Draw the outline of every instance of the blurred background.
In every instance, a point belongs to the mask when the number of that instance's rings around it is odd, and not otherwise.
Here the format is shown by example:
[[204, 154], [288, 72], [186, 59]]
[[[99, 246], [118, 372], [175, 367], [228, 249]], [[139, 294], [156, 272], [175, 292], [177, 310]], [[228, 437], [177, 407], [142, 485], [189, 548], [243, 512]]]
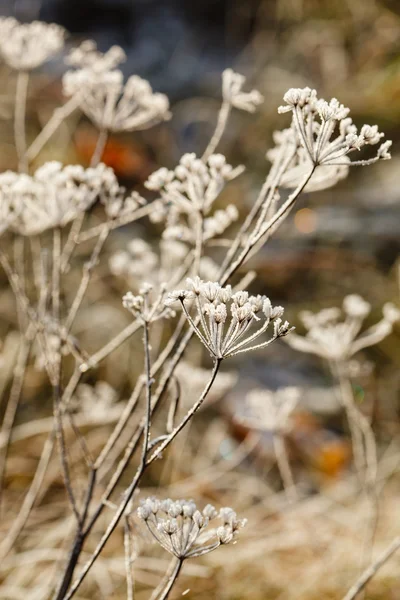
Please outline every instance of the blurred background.
[[[103, 52], [115, 43], [123, 47], [128, 57], [122, 68], [126, 75], [137, 74], [149, 80], [154, 90], [166, 93], [171, 101], [172, 120], [142, 133], [111, 135], [102, 160], [114, 169], [125, 186], [139, 190], [150, 173], [159, 166], [174, 167], [183, 152], [202, 153], [212, 133], [220, 104], [221, 73], [227, 66], [247, 76], [248, 88], [260, 89], [266, 100], [255, 115], [234, 111], [220, 148], [232, 165], [243, 163], [247, 172], [224, 192], [244, 215], [258, 193], [269, 167], [264, 153], [272, 146], [272, 131], [288, 126], [289, 118], [276, 112], [288, 87], [315, 87], [322, 98], [336, 97], [350, 109], [355, 124], [377, 124], [393, 142], [393, 159], [365, 169], [356, 167], [335, 188], [303, 195], [289, 219], [251, 264], [258, 274], [253, 291], [269, 295], [275, 304], [286, 306], [288, 319], [298, 326], [298, 311], [340, 305], [345, 294], [359, 293], [374, 307], [366, 325], [377, 322], [385, 301], [399, 302], [400, 208], [400, 156], [396, 150], [400, 137], [400, 1], [394, 0], [106, 0], [0, 0], [0, 16], [12, 15], [24, 22], [38, 19], [63, 25], [70, 33], [65, 51], [87, 38], [94, 39]], [[309, 495], [340, 482], [349, 466], [349, 444], [332, 393], [332, 380], [319, 359], [296, 353], [282, 343], [274, 352], [231, 365], [240, 373], [237, 385], [207, 410], [196, 425], [194, 439], [217, 439], [198, 469], [218, 465], [216, 481], [206, 476], [194, 485], [191, 467], [165, 469], [164, 480], [177, 483], [170, 494], [192, 493], [250, 510], [253, 525], [271, 523], [263, 498], [265, 476], [268, 469], [268, 441], [247, 451], [242, 445], [245, 433], [231, 421], [248, 389], [261, 385], [271, 388], [287, 385], [309, 386], [290, 444], [296, 474]], [[339, 598], [353, 558], [348, 517], [335, 518], [335, 540], [346, 539], [347, 551], [336, 545], [317, 571], [315, 557], [317, 550], [303, 541], [309, 513], [296, 518], [292, 513], [274, 518], [268, 547], [249, 537], [241, 564], [237, 554], [218, 556], [193, 569], [196, 582], [184, 578], [179, 592], [192, 587], [189, 597], [267, 600]], [[354, 388], [367, 413], [374, 417], [382, 441], [400, 435], [400, 327], [394, 334], [363, 356], [375, 366], [356, 376]], [[84, 116], [76, 114], [60, 129], [37, 159], [37, 166], [48, 160], [89, 165], [98, 134]], [[27, 130], [32, 139], [63, 100], [60, 79], [65, 67], [61, 56], [33, 75], [30, 85]], [[0, 65], [0, 171], [16, 168], [12, 123], [14, 82], [7, 67]], [[118, 306], [127, 284], [102, 277], [89, 297], [100, 305], [98, 323], [110, 315], [104, 305]], [[132, 374], [129, 363], [119, 355], [106, 361], [97, 374], [122, 393], [131, 387]], [[36, 403], [45, 380], [32, 372], [18, 420], [28, 420], [34, 410], [46, 413], [46, 408]], [[156, 232], [144, 223], [113, 233], [107, 249], [110, 254], [139, 233], [152, 240]], [[400, 598], [400, 588], [393, 572], [387, 581], [371, 585], [370, 600]], [[15, 321], [12, 300], [3, 275], [0, 311], [2, 333], [7, 333]], [[394, 481], [382, 527], [386, 535], [400, 533], [399, 517], [391, 519], [399, 484]], [[196, 453], [196, 441], [189, 449], [186, 437], [179, 450]], [[23, 483], [29, 476], [29, 468], [18, 464]], [[329, 564], [336, 577], [325, 576], [324, 565]], [[244, 498], [237, 494], [245, 481], [248, 487]], [[143, 586], [150, 582], [152, 575], [142, 575]], [[324, 550], [332, 545], [328, 535]]]

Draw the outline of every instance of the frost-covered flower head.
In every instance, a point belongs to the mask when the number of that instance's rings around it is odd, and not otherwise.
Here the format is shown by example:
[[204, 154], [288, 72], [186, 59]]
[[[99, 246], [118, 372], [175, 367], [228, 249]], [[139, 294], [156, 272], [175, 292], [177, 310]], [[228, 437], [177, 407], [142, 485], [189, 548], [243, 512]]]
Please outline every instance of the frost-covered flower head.
[[363, 125], [359, 131], [348, 116], [350, 111], [335, 98], [328, 102], [323, 99], [318, 99], [316, 90], [308, 88], [292, 88], [284, 96], [285, 105], [278, 108], [279, 113], [292, 112], [291, 134], [297, 147], [286, 184], [290, 187], [295, 187], [312, 164], [317, 167], [316, 172], [318, 178], [309, 184], [309, 190], [332, 186], [340, 179], [346, 176], [348, 167], [352, 165], [368, 165], [380, 160], [390, 159], [389, 149], [392, 143], [388, 140], [379, 146], [375, 157], [365, 160], [350, 160], [353, 153], [361, 150], [366, 146], [378, 144], [384, 134], [378, 131], [378, 126]]
[[124, 403], [117, 403], [118, 398], [118, 394], [114, 388], [104, 381], [97, 381], [94, 386], [87, 384], [81, 384], [79, 385], [71, 402], [71, 408], [83, 415], [89, 417], [94, 421], [104, 421], [109, 419], [111, 415], [118, 416], [123, 408]]
[[236, 420], [250, 428], [258, 430], [281, 433], [287, 431], [290, 426], [290, 417], [298, 402], [300, 397], [300, 390], [295, 387], [284, 387], [274, 391], [265, 389], [256, 389], [252, 390], [246, 395], [245, 402], [245, 415], [236, 418]]
[[[247, 524], [245, 519], [238, 519], [234, 510], [227, 507], [221, 509], [219, 513], [210, 503], [200, 512], [193, 500], [181, 500], [175, 501], [168, 499], [161, 501], [153, 497], [143, 501], [137, 511], [138, 517], [145, 523], [153, 538], [169, 553], [182, 560], [197, 557], [211, 552], [220, 546], [232, 542], [237, 536], [238, 531]], [[220, 525], [216, 527], [210, 527], [210, 522], [217, 518], [220, 518]]]
[[163, 303], [166, 289], [165, 285], [161, 286], [159, 291], [155, 291], [152, 285], [146, 282], [141, 285], [141, 287], [138, 294], [135, 295], [130, 291], [125, 294], [122, 299], [123, 307], [130, 311], [134, 317], [143, 323], [145, 322], [149, 323], [164, 318], [169, 318], [175, 316], [175, 312], [168, 306]]
[[61, 163], [54, 161], [45, 164], [37, 170], [33, 176], [7, 171], [0, 175], [0, 203], [5, 205], [12, 206], [16, 217], [9, 225], [13, 230], [23, 235], [34, 235], [54, 227], [63, 227], [77, 216], [80, 212], [88, 209], [99, 197], [105, 204], [113, 196], [120, 191], [114, 172], [103, 164], [93, 168], [85, 169], [79, 165], [71, 165], [63, 167]]
[[150, 175], [145, 185], [149, 189], [159, 192], [163, 202], [168, 205], [172, 204], [178, 212], [189, 215], [196, 211], [201, 212], [204, 217], [208, 214], [214, 202], [228, 181], [232, 180], [244, 171], [242, 165], [234, 168], [226, 162], [226, 158], [221, 154], [212, 154], [205, 163], [193, 153], [189, 153], [182, 156], [178, 165], [173, 171], [165, 168], [161, 168]]
[[[175, 290], [169, 294], [166, 301], [167, 305], [180, 302], [186, 316], [197, 335], [213, 357], [221, 359], [252, 350], [265, 347], [280, 337], [286, 336], [292, 329], [287, 321], [283, 322], [281, 318], [285, 309], [281, 307], [272, 307], [269, 299], [265, 296], [252, 296], [246, 291], [233, 292], [231, 286], [222, 287], [218, 282], [203, 282], [198, 276], [193, 279], [187, 279], [187, 290]], [[254, 345], [255, 341], [266, 332], [271, 322], [273, 323], [273, 336], [268, 340]], [[189, 300], [194, 300], [198, 319], [194, 321], [186, 304]], [[260, 323], [255, 332], [253, 326]]]
[[68, 58], [68, 63], [78, 69], [65, 72], [63, 79], [64, 93], [68, 96], [80, 95], [80, 108], [95, 124], [99, 129], [116, 132], [121, 131], [129, 131], [146, 129], [157, 123], [170, 117], [168, 99], [164, 94], [154, 93], [149, 83], [145, 80], [136, 75], [130, 76], [124, 85], [122, 72], [115, 68], [126, 57], [121, 47], [115, 46], [104, 54], [98, 52], [94, 42], [89, 41], [72, 51]]
[[112, 46], [109, 50], [104, 53], [97, 50], [96, 42], [92, 40], [85, 40], [77, 47], [71, 50], [65, 60], [65, 63], [77, 69], [89, 69], [93, 72], [103, 73], [113, 70], [126, 60], [126, 55], [123, 49], [119, 46]]
[[253, 113], [259, 105], [263, 103], [264, 99], [260, 92], [256, 90], [252, 90], [249, 92], [244, 92], [242, 89], [247, 79], [242, 75], [233, 71], [232, 69], [228, 68], [222, 74], [222, 92], [224, 101], [228, 103], [232, 106], [245, 111]]
[[370, 311], [370, 305], [357, 294], [346, 296], [343, 302], [343, 309], [335, 308], [324, 309], [317, 313], [306, 311], [300, 313], [300, 317], [307, 331], [305, 337], [293, 333], [287, 341], [290, 346], [298, 350], [315, 354], [328, 360], [341, 362], [347, 360], [360, 350], [378, 343], [392, 332], [393, 325], [400, 317], [400, 311], [391, 303], [385, 304], [383, 308], [383, 318], [375, 325], [360, 334], [364, 320]]
[[30, 23], [22, 24], [12, 17], [2, 17], [0, 20], [0, 54], [3, 60], [11, 67], [16, 70], [25, 71], [29, 71], [40, 66], [59, 51], [64, 46], [65, 30], [58, 25], [35, 21]]
[[21, 207], [20, 203], [16, 203], [11, 195], [2, 195], [0, 191], [0, 234], [1, 235], [8, 229], [12, 227], [18, 216]]

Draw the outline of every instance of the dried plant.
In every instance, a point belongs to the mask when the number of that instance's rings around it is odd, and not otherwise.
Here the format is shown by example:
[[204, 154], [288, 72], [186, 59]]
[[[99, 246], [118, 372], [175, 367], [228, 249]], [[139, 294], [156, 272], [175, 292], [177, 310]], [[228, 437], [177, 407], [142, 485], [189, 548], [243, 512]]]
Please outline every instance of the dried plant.
[[[308, 334], [300, 337], [282, 317], [284, 308], [272, 305], [270, 298], [245, 291], [255, 277], [242, 269], [286, 219], [302, 192], [323, 189], [346, 177], [349, 167], [389, 159], [390, 142], [381, 143], [374, 157], [352, 162], [352, 154], [382, 140], [377, 127], [365, 125], [358, 132], [344, 107], [335, 99], [325, 102], [311, 89], [289, 89], [278, 112], [293, 114], [290, 127], [274, 135], [275, 147], [267, 154], [272, 166], [253, 205], [240, 224], [237, 206], [216, 207], [222, 189], [243, 172], [244, 166], [232, 167], [216, 149], [225, 130], [232, 107], [253, 113], [263, 100], [259, 91], [244, 92], [245, 78], [229, 69], [222, 76], [222, 104], [213, 136], [202, 155], [184, 154], [175, 169], [160, 168], [150, 175], [144, 187], [157, 195], [152, 201], [121, 187], [112, 169], [100, 163], [109, 132], [142, 130], [170, 118], [168, 99], [162, 94], [154, 93], [148, 82], [134, 75], [124, 82], [118, 66], [126, 56], [119, 46], [100, 54], [93, 42], [85, 42], [67, 55], [66, 62], [72, 68], [62, 77], [66, 101], [28, 146], [25, 125], [28, 73], [63, 48], [64, 31], [56, 26], [39, 23], [23, 25], [10, 18], [0, 21], [0, 55], [17, 72], [15, 130], [18, 171], [0, 174], [1, 239], [0, 261], [15, 297], [19, 344], [0, 435], [0, 491], [4, 492], [8, 451], [28, 369], [35, 363], [52, 390], [53, 414], [34, 477], [0, 544], [0, 557], [10, 556], [40, 498], [55, 446], [69, 507], [68, 549], [41, 588], [41, 598], [67, 600], [74, 597], [89, 573], [96, 573], [96, 564], [113, 532], [123, 523], [125, 528], [127, 599], [133, 599], [134, 534], [131, 525], [132, 511], [149, 470], [156, 478], [156, 460], [164, 457], [181, 431], [189, 425], [198, 409], [211, 395], [222, 361], [249, 352], [262, 351], [284, 336], [293, 347], [327, 359], [341, 383], [342, 395], [353, 438], [355, 464], [360, 474], [367, 465], [370, 485], [377, 481], [376, 445], [369, 421], [355, 405], [344, 367], [356, 352], [387, 337], [399, 315], [396, 307], [386, 304], [382, 321], [359, 336], [369, 305], [356, 295], [344, 299], [345, 322], [340, 324], [337, 309], [302, 315]], [[232, 509], [220, 509], [221, 527], [209, 529], [207, 523], [218, 515], [210, 504], [200, 513], [193, 501], [161, 501], [151, 498], [143, 501], [137, 512], [158, 543], [174, 557], [174, 564], [152, 597], [167, 598], [186, 559], [199, 557], [231, 542], [244, 523]], [[77, 323], [110, 231], [146, 217], [161, 229], [159, 245], [135, 238], [109, 259], [109, 272], [124, 282], [123, 306], [132, 320], [96, 351], [88, 349]], [[47, 162], [31, 174], [33, 162], [59, 126], [75, 110], [81, 110], [100, 132], [90, 168]], [[272, 430], [280, 473], [291, 501], [297, 498], [283, 438], [297, 398], [292, 389], [275, 392], [253, 392], [245, 400], [252, 411], [245, 423], [252, 428]], [[117, 402], [120, 393], [95, 378], [95, 368], [130, 339], [139, 347], [142, 338], [141, 359], [133, 361], [130, 396], [125, 403]], [[192, 364], [183, 355], [196, 336], [202, 344], [196, 348], [213, 367], [199, 374], [195, 364], [193, 386], [179, 388], [179, 380]], [[74, 278], [84, 242], [91, 248], [78, 279]], [[91, 448], [84, 431], [89, 422], [99, 433]], [[178, 402], [181, 392], [186, 414], [179, 418]], [[97, 381], [91, 388], [82, 382], [88, 373]], [[113, 425], [105, 434], [99, 427], [107, 421]], [[224, 234], [226, 244], [213, 245]], [[19, 435], [35, 435], [34, 428]]]

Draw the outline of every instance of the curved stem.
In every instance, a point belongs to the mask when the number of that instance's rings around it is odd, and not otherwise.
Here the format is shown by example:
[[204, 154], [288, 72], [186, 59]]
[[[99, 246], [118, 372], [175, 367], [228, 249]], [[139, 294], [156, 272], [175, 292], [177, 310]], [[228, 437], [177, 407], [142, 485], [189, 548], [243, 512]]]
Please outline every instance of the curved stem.
[[202, 159], [205, 163], [209, 157], [213, 154], [219, 143], [225, 130], [230, 113], [231, 109], [231, 106], [229, 102], [223, 101], [218, 116], [216, 128], [210, 141], [206, 149], [203, 154]]
[[197, 412], [207, 396], [216, 378], [222, 359], [218, 358], [215, 361], [213, 370], [209, 381], [205, 387], [200, 397], [177, 426], [172, 431], [164, 442], [163, 441], [148, 460], [146, 464], [149, 465], [157, 458], [161, 455], [164, 450], [165, 450], [193, 416]]
[[165, 587], [156, 600], [166, 600], [168, 597], [177, 579], [182, 568], [183, 563], [183, 559], [178, 558], [176, 562], [175, 566], [168, 581], [165, 586]]

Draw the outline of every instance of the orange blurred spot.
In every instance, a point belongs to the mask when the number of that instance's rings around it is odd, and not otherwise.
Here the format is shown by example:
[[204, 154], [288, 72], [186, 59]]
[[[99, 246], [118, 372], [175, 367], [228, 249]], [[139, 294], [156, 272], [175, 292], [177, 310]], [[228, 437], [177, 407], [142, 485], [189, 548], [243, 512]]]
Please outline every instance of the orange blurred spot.
[[338, 439], [323, 443], [320, 447], [316, 449], [315, 458], [315, 466], [323, 473], [331, 477], [337, 477], [343, 469], [349, 462], [351, 453], [349, 445], [346, 440], [342, 440]]
[[[146, 179], [152, 170], [152, 166], [150, 161], [142, 148], [135, 146], [131, 141], [129, 144], [109, 136], [102, 157], [102, 162], [113, 169], [117, 176], [142, 181]], [[96, 147], [98, 136], [97, 132], [82, 127], [76, 134], [75, 139], [76, 152], [83, 163], [89, 165], [92, 156]]]
[[300, 233], [308, 234], [313, 232], [316, 228], [317, 224], [317, 216], [314, 210], [307, 208], [301, 208], [295, 215], [294, 222], [297, 229]]

